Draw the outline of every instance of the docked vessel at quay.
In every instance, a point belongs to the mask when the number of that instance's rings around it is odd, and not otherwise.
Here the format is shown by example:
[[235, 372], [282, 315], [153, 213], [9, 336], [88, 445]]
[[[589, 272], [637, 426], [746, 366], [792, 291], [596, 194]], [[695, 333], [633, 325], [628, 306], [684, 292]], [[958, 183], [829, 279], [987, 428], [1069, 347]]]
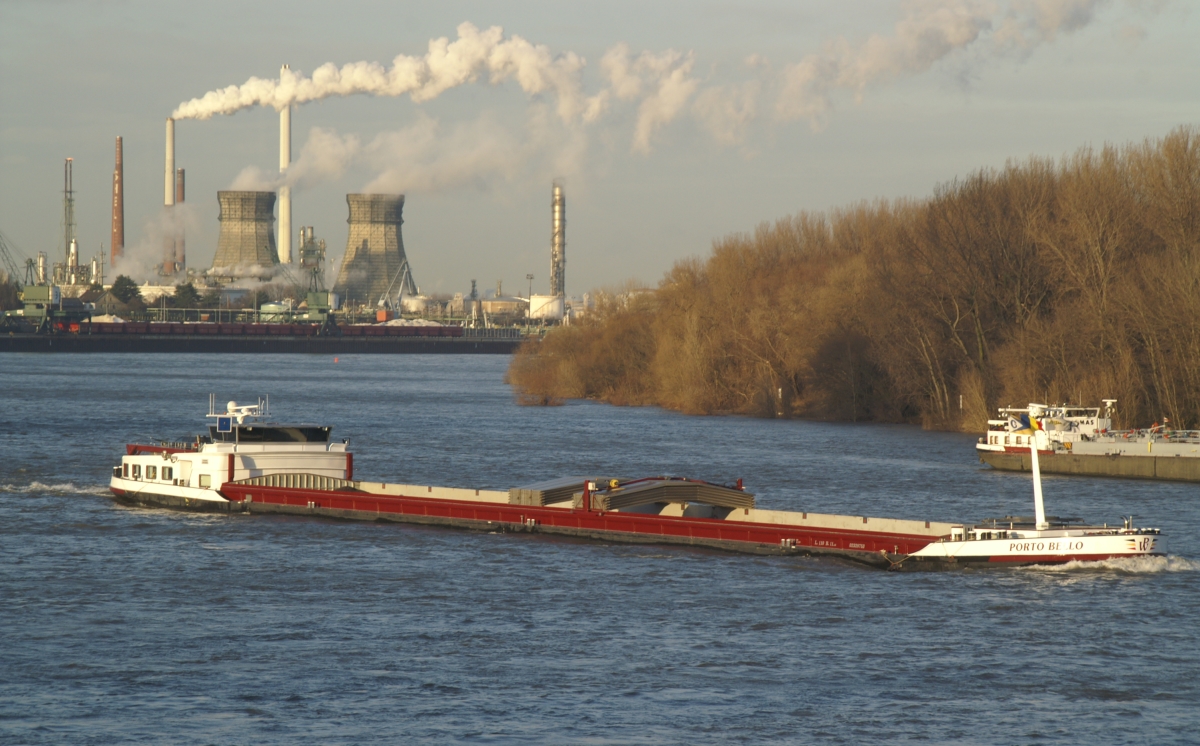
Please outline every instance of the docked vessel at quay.
[[614, 542], [692, 545], [755, 554], [830, 556], [892, 570], [936, 570], [972, 567], [1008, 567], [1163, 555], [1159, 529], [1135, 527], [1131, 518], [1117, 525], [1087, 525], [1078, 520], [1045, 516], [1038, 472], [1034, 472], [1035, 516], [1008, 516], [973, 524], [761, 509], [741, 483], [722, 485], [679, 477], [656, 476], [633, 479], [593, 475], [550, 480], [503, 491], [374, 482], [356, 480], [347, 441], [335, 442], [327, 425], [268, 423], [266, 401], [244, 407], [231, 402], [218, 414], [210, 402], [208, 433], [190, 441], [127, 445], [120, 465], [114, 467], [109, 488], [120, 502], [144, 506], [227, 513], [270, 513], [412, 523], [489, 531], [540, 533]]
[[1027, 416], [1029, 408], [1001, 408], [997, 419], [988, 420], [988, 433], [977, 442], [976, 451], [980, 461], [1000, 470], [1030, 472], [1032, 468], [1030, 438], [1034, 439], [1040, 459], [1040, 470], [1046, 473], [1186, 481], [1200, 481], [1200, 431], [1172, 430], [1167, 422], [1144, 429], [1112, 430], [1115, 399], [1105, 399], [1102, 407], [1086, 407], [1066, 405], [1036, 405], [1040, 428], [1032, 434], [1025, 434], [1022, 416]]

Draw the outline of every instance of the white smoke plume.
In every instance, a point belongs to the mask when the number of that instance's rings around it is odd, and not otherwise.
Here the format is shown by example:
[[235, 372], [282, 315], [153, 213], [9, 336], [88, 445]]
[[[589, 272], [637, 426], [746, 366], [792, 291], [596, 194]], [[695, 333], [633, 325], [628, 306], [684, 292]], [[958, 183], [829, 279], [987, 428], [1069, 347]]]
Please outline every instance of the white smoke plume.
[[353, 135], [342, 137], [332, 130], [323, 128], [312, 128], [297, 158], [288, 168], [286, 174], [266, 171], [256, 166], [247, 167], [237, 175], [228, 189], [251, 191], [275, 191], [284, 186], [290, 186], [296, 193], [320, 183], [340, 179], [347, 169], [358, 157], [362, 149], [358, 138]]
[[984, 0], [910, 0], [890, 36], [873, 35], [856, 46], [842, 37], [826, 43], [823, 51], [809, 55], [782, 70], [776, 113], [781, 120], [808, 119], [815, 129], [823, 126], [837, 90], [849, 91], [860, 99], [868, 86], [905, 76], [921, 74], [946, 57], [971, 47], [985, 45], [984, 56], [993, 56], [1018, 50], [1026, 52], [1041, 44], [1053, 41], [1060, 34], [1079, 30], [1093, 22], [1096, 11], [1106, 0], [1013, 0], [1005, 6]]
[[585, 61], [573, 52], [555, 54], [548, 47], [533, 44], [518, 36], [505, 39], [501, 27], [492, 27], [482, 31], [469, 22], [457, 27], [458, 38], [452, 42], [446, 37], [430, 40], [426, 54], [419, 57], [398, 55], [389, 69], [376, 62], [356, 62], [339, 67], [329, 62], [316, 69], [310, 77], [285, 69], [278, 80], [253, 77], [243, 84], [216, 90], [181, 104], [172, 115], [175, 119], [206, 119], [219, 114], [227, 115], [254, 106], [269, 106], [279, 111], [288, 105], [301, 104], [330, 97], [363, 94], [394, 97], [408, 95], [416, 103], [432, 100], [447, 90], [477, 81], [484, 75], [493, 85], [512, 79], [530, 96], [550, 91], [557, 97], [557, 112], [565, 122], [578, 119], [587, 106], [580, 93], [580, 73]]
[[556, 174], [572, 174], [580, 170], [587, 143], [584, 135], [552, 126], [554, 115], [535, 107], [523, 127], [515, 132], [487, 113], [474, 121], [447, 125], [421, 112], [414, 123], [398, 130], [381, 133], [365, 144], [355, 134], [342, 135], [332, 129], [312, 127], [298, 157], [284, 174], [249, 166], [237, 175], [229, 188], [233, 190], [275, 191], [286, 184], [296, 193], [322, 182], [338, 179], [355, 166], [368, 167], [373, 175], [362, 191], [368, 193], [434, 192], [466, 186], [486, 188], [535, 174], [547, 179]]
[[196, 236], [200, 234], [200, 221], [194, 204], [185, 202], [158, 211], [143, 224], [138, 240], [131, 244], [126, 244], [122, 254], [107, 273], [109, 282], [119, 275], [125, 275], [139, 283], [164, 284], [174, 284], [174, 279], [161, 277], [159, 269], [166, 259], [174, 257], [173, 241], [176, 236]]
[[[808, 120], [815, 130], [823, 127], [840, 94], [861, 99], [869, 88], [926, 72], [946, 58], [972, 50], [978, 60], [1025, 53], [1092, 24], [1106, 0], [907, 0], [892, 30], [854, 42], [841, 37], [827, 41], [820, 50], [775, 70], [758, 54], [747, 58], [747, 76], [719, 82], [695, 76], [695, 55], [673, 50], [634, 53], [624, 42], [611, 47], [600, 59], [596, 92], [584, 91], [585, 59], [574, 52], [557, 52], [494, 27], [481, 30], [468, 22], [458, 26], [456, 39], [432, 39], [421, 56], [398, 55], [389, 66], [373, 62], [322, 65], [309, 76], [285, 69], [278, 80], [253, 78], [180, 104], [173, 117], [203, 119], [256, 106], [281, 108], [339, 95], [407, 96], [419, 104], [464, 84], [515, 82], [531, 99], [530, 131], [523, 136], [482, 130], [478, 124], [447, 128], [430, 119], [421, 119], [406, 129], [364, 145], [353, 137], [315, 131], [285, 180], [248, 168], [235, 183], [242, 188], [269, 188], [286, 182], [296, 187], [337, 176], [365, 153], [385, 155], [377, 183], [406, 182], [413, 188], [461, 183], [472, 164], [494, 175], [515, 172], [519, 158], [547, 158], [535, 144], [561, 148], [552, 157], [577, 163], [588, 143], [585, 131], [621, 105], [636, 108], [630, 149], [645, 155], [664, 128], [686, 115], [721, 145], [739, 145], [764, 111], [759, 101], [771, 91], [775, 122]], [[417, 174], [400, 179], [397, 159], [402, 154], [417, 157]], [[542, 110], [552, 110], [558, 132], [547, 121]], [[466, 149], [460, 156], [451, 151], [449, 142]], [[413, 144], [401, 144], [402, 136], [416, 138]]]
[[610, 96], [625, 101], [640, 100], [633, 140], [634, 151], [649, 152], [651, 138], [656, 131], [676, 118], [699, 85], [699, 81], [691, 77], [694, 59], [692, 54], [684, 54], [671, 50], [659, 54], [644, 52], [634, 58], [627, 45], [622, 43], [609, 50], [601, 60], [601, 67], [610, 85], [609, 89], [603, 90], [592, 99], [588, 114], [596, 118], [607, 107]]

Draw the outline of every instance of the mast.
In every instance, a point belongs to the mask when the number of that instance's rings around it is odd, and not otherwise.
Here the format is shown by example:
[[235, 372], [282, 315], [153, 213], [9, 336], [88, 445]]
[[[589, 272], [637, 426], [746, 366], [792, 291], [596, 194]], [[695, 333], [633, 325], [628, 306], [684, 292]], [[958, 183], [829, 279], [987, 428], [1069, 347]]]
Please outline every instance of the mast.
[[1038, 434], [1041, 429], [1036, 417], [1040, 409], [1031, 405], [1029, 409], [1029, 420], [1031, 433], [1029, 437], [1031, 456], [1031, 467], [1033, 482], [1035, 510], [1035, 526], [1037, 530], [1046, 530], [1048, 526], [1045, 515], [1042, 486], [1038, 456]]

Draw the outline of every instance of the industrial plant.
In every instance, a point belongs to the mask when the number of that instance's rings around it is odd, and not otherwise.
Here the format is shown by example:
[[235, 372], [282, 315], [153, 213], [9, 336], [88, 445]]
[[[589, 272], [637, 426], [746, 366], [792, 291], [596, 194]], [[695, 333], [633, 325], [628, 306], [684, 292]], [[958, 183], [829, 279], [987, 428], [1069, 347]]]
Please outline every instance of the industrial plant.
[[[5, 270], [21, 289], [21, 307], [6, 312], [0, 319], [10, 332], [41, 333], [95, 331], [95, 325], [146, 322], [190, 324], [253, 323], [316, 324], [321, 334], [341, 334], [351, 326], [455, 326], [494, 336], [516, 338], [568, 320], [586, 310], [586, 302], [572, 302], [566, 295], [566, 198], [563, 184], [556, 180], [551, 189], [549, 293], [533, 294], [533, 274], [526, 274], [528, 294], [504, 295], [502, 281], [497, 281], [494, 295], [483, 297], [472, 279], [470, 293], [427, 295], [421, 292], [402, 238], [404, 194], [346, 194], [348, 213], [345, 251], [331, 287], [326, 286], [326, 244], [310, 225], [299, 228], [294, 254], [291, 194], [285, 179], [291, 163], [291, 106], [280, 109], [279, 170], [282, 184], [274, 191], [217, 191], [219, 232], [211, 267], [189, 266], [185, 228], [179, 206], [185, 203], [185, 169], [176, 165], [176, 121], [166, 118], [165, 135], [161, 261], [155, 259], [154, 278], [137, 288], [137, 301], [115, 296], [105, 272], [118, 277], [126, 257], [123, 138], [116, 137], [112, 189], [111, 249], [88, 260], [81, 259], [74, 215], [73, 158], [64, 161], [62, 260], [51, 262], [44, 251], [19, 263], [10, 247], [0, 240]], [[175, 304], [181, 292], [194, 296], [191, 303]], [[276, 298], [264, 299], [264, 288], [273, 288]]]

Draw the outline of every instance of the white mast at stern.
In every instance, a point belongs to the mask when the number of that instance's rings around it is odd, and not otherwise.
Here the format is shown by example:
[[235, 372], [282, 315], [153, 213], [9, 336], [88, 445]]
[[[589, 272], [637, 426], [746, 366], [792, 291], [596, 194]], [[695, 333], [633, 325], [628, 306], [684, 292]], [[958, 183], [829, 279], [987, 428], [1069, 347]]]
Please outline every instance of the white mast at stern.
[[1035, 511], [1035, 530], [1046, 530], [1049, 526], [1046, 520], [1039, 463], [1038, 449], [1039, 433], [1043, 431], [1036, 417], [1041, 413], [1041, 406], [1031, 404], [1029, 408], [1029, 425], [1030, 431], [1029, 440], [1031, 455], [1031, 468], [1033, 483]]

